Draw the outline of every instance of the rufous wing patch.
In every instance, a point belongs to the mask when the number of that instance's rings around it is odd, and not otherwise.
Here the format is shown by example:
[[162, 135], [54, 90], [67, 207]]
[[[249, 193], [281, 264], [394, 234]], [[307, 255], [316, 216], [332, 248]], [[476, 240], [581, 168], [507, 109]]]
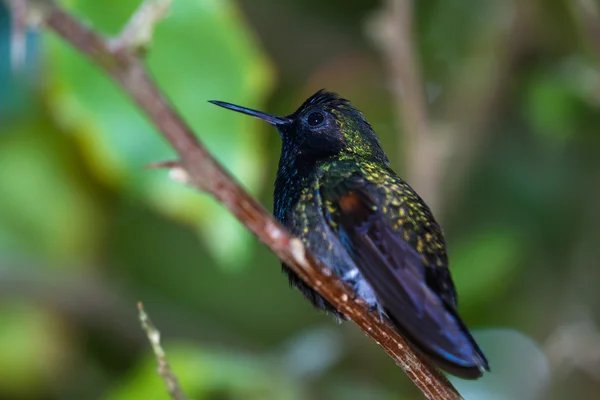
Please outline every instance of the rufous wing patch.
[[372, 212], [371, 208], [368, 205], [368, 200], [362, 192], [355, 190], [339, 197], [337, 202], [342, 215], [347, 220], [353, 221], [355, 223], [361, 223], [367, 220], [370, 216]]
[[356, 191], [354, 191], [340, 197], [338, 201], [339, 206], [342, 212], [346, 214], [354, 214], [361, 211], [363, 207], [360, 197]]

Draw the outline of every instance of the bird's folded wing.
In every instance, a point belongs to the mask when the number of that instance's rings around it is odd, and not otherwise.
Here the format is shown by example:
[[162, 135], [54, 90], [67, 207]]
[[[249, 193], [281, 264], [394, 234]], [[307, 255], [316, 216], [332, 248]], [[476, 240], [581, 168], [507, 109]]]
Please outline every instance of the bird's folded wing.
[[473, 352], [478, 350], [468, 332], [456, 314], [454, 308], [454, 289], [446, 266], [429, 265], [423, 249], [419, 252], [415, 247], [415, 243], [424, 248], [421, 236], [431, 234], [418, 222], [400, 223], [391, 205], [379, 196], [379, 188], [357, 173], [343, 179], [332, 177], [320, 189], [324, 207], [324, 213], [333, 230], [337, 232], [362, 274], [372, 287], [378, 299], [393, 322], [414, 342], [431, 355], [440, 356], [452, 362], [469, 364], [474, 358]]

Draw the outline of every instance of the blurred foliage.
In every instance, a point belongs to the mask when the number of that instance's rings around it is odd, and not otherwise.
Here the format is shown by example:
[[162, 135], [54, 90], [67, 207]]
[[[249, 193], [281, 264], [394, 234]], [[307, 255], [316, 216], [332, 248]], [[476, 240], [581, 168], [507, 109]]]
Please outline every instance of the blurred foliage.
[[[166, 179], [160, 174], [150, 174], [142, 168], [147, 163], [173, 158], [173, 152], [146, 119], [115, 85], [77, 52], [54, 36], [50, 36], [47, 49], [49, 53], [47, 102], [62, 128], [74, 135], [82, 148], [83, 156], [100, 179], [128, 195], [143, 201], [174, 218], [198, 226], [208, 247], [224, 266], [240, 265], [240, 257], [248, 253], [249, 235], [233, 218], [213, 201]], [[185, 1], [174, 3], [166, 20], [158, 26], [148, 60], [150, 69], [180, 112], [216, 156], [254, 193], [261, 187], [260, 171], [264, 169], [264, 148], [256, 134], [238, 119], [219, 117], [192, 88], [202, 88], [204, 95], [220, 96], [239, 103], [255, 105], [264, 97], [272, 80], [268, 64], [260, 53], [231, 1], [212, 1], [198, 2]], [[135, 0], [114, 2], [109, 12], [105, 12], [105, 4], [92, 0], [81, 0], [70, 3], [73, 10], [90, 18], [95, 27], [105, 32], [116, 33], [140, 2]], [[225, 245], [221, 237], [228, 237]]]
[[56, 368], [57, 365], [68, 366], [68, 360], [66, 356], [68, 354], [69, 338], [61, 328], [58, 319], [46, 310], [38, 309], [26, 303], [0, 307], [0, 363], [7, 366], [0, 375], [0, 385], [3, 389], [3, 395], [11, 398], [18, 398], [24, 396], [32, 398], [41, 398], [44, 391], [39, 383], [51, 384], [53, 380], [59, 381], [66, 378], [63, 374], [64, 368]]
[[[292, 400], [301, 398], [301, 389], [297, 384], [277, 370], [276, 366], [250, 355], [246, 356], [240, 354], [220, 351], [204, 351], [193, 345], [175, 345], [170, 346], [169, 358], [172, 369], [176, 371], [179, 382], [189, 398], [200, 399], [213, 399], [217, 398], [236, 399]], [[154, 358], [147, 357], [125, 381], [117, 385], [115, 391], [107, 396], [106, 400], [159, 399], [169, 400], [169, 395], [165, 393], [163, 380], [156, 379], [156, 362]]]
[[[11, 194], [0, 199], [0, 227], [1, 237], [6, 243], [6, 248], [17, 254], [36, 254], [49, 260], [76, 258], [90, 254], [99, 242], [98, 232], [102, 226], [100, 212], [94, 205], [94, 198], [82, 180], [78, 178], [70, 153], [71, 149], [65, 148], [53, 138], [61, 134], [46, 117], [38, 117], [38, 119], [28, 119], [13, 127], [10, 134], [3, 137], [0, 152], [3, 167], [0, 171], [0, 187], [4, 193]], [[43, 197], [43, 201], [33, 207], [30, 200], [33, 193]]]
[[[174, 158], [174, 153], [138, 109], [97, 68], [49, 32], [28, 32], [25, 68], [14, 73], [9, 68], [9, 15], [0, 1], [0, 366], [0, 399], [167, 399], [136, 316], [135, 301], [141, 299], [163, 335], [168, 356], [191, 399], [420, 399], [417, 390], [379, 349], [349, 324], [337, 325], [313, 308], [280, 276], [279, 262], [212, 199], [169, 180], [165, 172], [145, 170], [145, 164]], [[463, 157], [473, 162], [444, 201], [444, 227], [461, 310], [490, 359], [493, 373], [478, 382], [456, 382], [467, 399], [595, 398], [600, 386], [597, 375], [600, 361], [589, 348], [600, 348], [599, 311], [600, 205], [600, 58], [572, 0], [415, 1], [416, 38], [434, 127], [441, 136], [467, 132], [444, 167], [449, 177]], [[405, 146], [387, 70], [367, 28], [380, 4], [364, 0], [226, 0], [175, 0], [167, 18], [159, 24], [146, 58], [153, 76], [199, 137], [242, 184], [269, 206], [280, 141], [271, 126], [215, 108], [207, 100], [224, 100], [279, 114], [291, 113], [304, 98], [323, 86], [340, 93], [366, 113], [401, 176]], [[139, 1], [63, 0], [66, 7], [108, 34], [116, 34]], [[572, 326], [591, 326], [583, 335]]]

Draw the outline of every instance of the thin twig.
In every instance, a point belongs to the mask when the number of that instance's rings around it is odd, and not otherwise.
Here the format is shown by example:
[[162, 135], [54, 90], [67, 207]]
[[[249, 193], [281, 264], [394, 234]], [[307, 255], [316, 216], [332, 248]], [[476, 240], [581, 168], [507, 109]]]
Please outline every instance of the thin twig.
[[395, 114], [398, 118], [398, 126], [402, 127], [403, 139], [400, 144], [403, 156], [405, 175], [433, 210], [437, 212], [440, 197], [437, 183], [442, 169], [437, 166], [442, 158], [436, 155], [435, 150], [440, 147], [436, 142], [444, 138], [435, 138], [432, 134], [429, 126], [427, 104], [420, 72], [420, 65], [417, 53], [414, 48], [413, 29], [413, 0], [386, 0], [383, 7], [371, 21], [369, 30], [387, 63], [394, 96], [398, 105], [398, 110]]
[[141, 302], [138, 303], [139, 317], [142, 326], [150, 342], [158, 364], [158, 373], [163, 379], [167, 387], [168, 393], [173, 400], [187, 400], [187, 398], [180, 386], [177, 377], [172, 370], [169, 364], [164, 351], [160, 343], [160, 333], [149, 318], [145, 311]]
[[143, 51], [151, 41], [153, 36], [155, 26], [164, 18], [173, 0], [145, 0], [129, 20], [119, 36], [110, 42], [113, 51], [116, 52], [122, 49], [126, 51]]
[[592, 0], [576, 0], [569, 3], [571, 7], [574, 16], [581, 26], [582, 31], [599, 57], [600, 55], [600, 10], [598, 4]]
[[[450, 85], [448, 98], [440, 118], [441, 124], [432, 119], [428, 120], [427, 103], [419, 70], [418, 55], [413, 46], [413, 0], [386, 0], [383, 7], [372, 21], [370, 31], [387, 64], [398, 110], [399, 122], [403, 132], [401, 146], [403, 150], [407, 179], [418, 191], [434, 211], [439, 220], [451, 211], [472, 166], [491, 131], [488, 127], [498, 109], [498, 105], [508, 87], [506, 81], [521, 49], [529, 43], [523, 39], [538, 0], [509, 0], [502, 8], [508, 12], [494, 14], [484, 38], [479, 37], [472, 40], [477, 44], [484, 41], [479, 57], [467, 61], [457, 77], [451, 80], [454, 84]], [[473, 68], [484, 70], [473, 78]], [[481, 66], [481, 58], [486, 64]]]
[[531, 32], [534, 27], [539, 5], [544, 2], [538, 0], [506, 0], [499, 9], [494, 11], [485, 26], [472, 41], [471, 53], [477, 55], [466, 58], [458, 72], [450, 77], [446, 96], [438, 121], [443, 128], [439, 133], [447, 137], [442, 143], [446, 145], [438, 154], [443, 154], [442, 172], [438, 184], [444, 201], [441, 208], [442, 216], [452, 214], [465, 194], [465, 186], [474, 169], [477, 161], [487, 154], [485, 150], [495, 130], [494, 123], [503, 110], [506, 99], [511, 89], [510, 81], [520, 59], [527, 51], [535, 37]]
[[10, 53], [12, 71], [15, 73], [24, 65], [26, 56], [26, 36], [27, 24], [28, 4], [28, 0], [7, 0], [7, 6], [9, 7], [11, 14], [11, 20]]
[[461, 397], [441, 372], [412, 350], [403, 338], [391, 327], [370, 312], [362, 300], [353, 298], [353, 294], [331, 270], [319, 263], [304, 247], [299, 239], [293, 237], [255, 200], [236, 182], [202, 145], [189, 127], [172, 107], [149, 77], [136, 49], [115, 51], [108, 40], [50, 1], [46, 0], [36, 0], [44, 4], [44, 19], [48, 27], [104, 69], [139, 106], [180, 156], [180, 161], [167, 165], [185, 170], [190, 184], [211, 194], [310, 286], [353, 321], [397, 363], [428, 399], [460, 399]]

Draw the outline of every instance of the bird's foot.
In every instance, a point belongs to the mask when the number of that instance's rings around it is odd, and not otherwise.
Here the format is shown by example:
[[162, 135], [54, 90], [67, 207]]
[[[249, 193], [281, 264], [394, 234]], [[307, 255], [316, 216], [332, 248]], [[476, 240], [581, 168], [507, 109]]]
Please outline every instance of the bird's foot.
[[387, 314], [383, 308], [379, 303], [367, 303], [368, 305], [368, 309], [369, 313], [377, 312], [380, 322], [384, 322], [387, 318]]

